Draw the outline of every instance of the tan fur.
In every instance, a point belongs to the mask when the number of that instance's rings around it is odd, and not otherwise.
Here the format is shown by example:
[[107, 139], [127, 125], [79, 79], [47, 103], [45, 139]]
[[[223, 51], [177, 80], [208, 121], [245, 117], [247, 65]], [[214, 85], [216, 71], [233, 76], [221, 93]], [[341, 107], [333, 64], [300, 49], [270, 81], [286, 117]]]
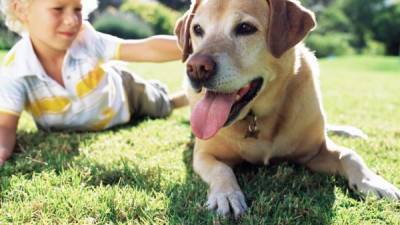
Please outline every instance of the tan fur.
[[[238, 90], [256, 75], [261, 74], [264, 79], [263, 86], [257, 97], [245, 107], [233, 124], [220, 130], [215, 136], [208, 140], [196, 139], [193, 163], [195, 171], [210, 185], [208, 203], [209, 209], [217, 209], [218, 213], [226, 215], [232, 210], [235, 216], [241, 215], [247, 208], [244, 198], [231, 167], [243, 161], [260, 164], [268, 164], [271, 159], [281, 158], [305, 165], [313, 170], [341, 174], [349, 180], [350, 187], [365, 193], [374, 193], [378, 195], [399, 199], [400, 193], [398, 189], [369, 170], [360, 157], [353, 151], [336, 145], [329, 140], [325, 133], [325, 121], [319, 91], [318, 75], [319, 71], [317, 61], [313, 54], [299, 42], [314, 26], [309, 20], [314, 18], [313, 14], [299, 5], [298, 1], [282, 0], [205, 0], [197, 1], [192, 24], [201, 24], [206, 34], [202, 37], [195, 37], [190, 26], [186, 29], [177, 29], [176, 31], [181, 43], [190, 42], [191, 47], [188, 61], [197, 54], [207, 54], [214, 57], [219, 68], [215, 76], [230, 81], [226, 84], [215, 83], [215, 87], [225, 92]], [[250, 22], [256, 26], [259, 32], [243, 37], [235, 37], [232, 33], [234, 26], [243, 21]], [[282, 15], [282, 12], [275, 12], [273, 4], [278, 4], [290, 13], [294, 7], [296, 12], [290, 17], [278, 17], [274, 19], [289, 20], [280, 22], [298, 26], [294, 31], [286, 25], [271, 25], [272, 15]], [[249, 125], [248, 114], [250, 110], [258, 117], [257, 123], [260, 131], [258, 139], [244, 138]], [[288, 35], [284, 40], [292, 43], [280, 43], [276, 50], [271, 40], [278, 41], [275, 31], [269, 29], [277, 29], [280, 34]], [[204, 94], [204, 89], [201, 94], [189, 89], [189, 97], [192, 107]], [[181, 34], [190, 30], [190, 34]], [[189, 38], [182, 41], [182, 37]]]

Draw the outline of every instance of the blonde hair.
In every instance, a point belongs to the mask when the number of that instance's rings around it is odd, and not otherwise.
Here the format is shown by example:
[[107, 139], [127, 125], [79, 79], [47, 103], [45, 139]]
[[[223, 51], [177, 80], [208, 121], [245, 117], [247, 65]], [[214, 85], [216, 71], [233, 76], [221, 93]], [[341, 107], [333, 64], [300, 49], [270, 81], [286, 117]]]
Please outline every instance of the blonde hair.
[[[12, 6], [12, 5], [14, 1], [18, 1], [22, 3], [23, 4], [27, 5], [33, 1], [34, 0], [1, 0], [0, 7], [1, 7], [1, 11], [3, 15], [5, 18], [5, 24], [8, 28], [10, 30], [19, 34], [21, 34], [25, 31], [24, 27], [22, 23], [18, 18]], [[86, 20], [90, 13], [97, 9], [98, 5], [98, 4], [97, 0], [82, 0], [82, 13], [84, 20], [85, 18]]]

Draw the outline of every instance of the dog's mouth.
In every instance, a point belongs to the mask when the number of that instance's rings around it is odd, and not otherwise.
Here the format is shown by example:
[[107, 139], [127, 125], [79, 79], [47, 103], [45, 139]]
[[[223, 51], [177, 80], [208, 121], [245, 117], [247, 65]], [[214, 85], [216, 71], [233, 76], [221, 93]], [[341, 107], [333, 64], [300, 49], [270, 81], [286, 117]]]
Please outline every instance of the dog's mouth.
[[263, 82], [263, 78], [257, 78], [252, 81], [237, 91], [232, 93], [221, 93], [207, 90], [205, 95], [195, 106], [192, 111], [191, 118], [191, 125], [193, 133], [200, 139], [208, 139], [214, 136], [222, 127], [230, 125], [240, 114], [243, 108], [247, 105], [256, 97], [262, 86]]

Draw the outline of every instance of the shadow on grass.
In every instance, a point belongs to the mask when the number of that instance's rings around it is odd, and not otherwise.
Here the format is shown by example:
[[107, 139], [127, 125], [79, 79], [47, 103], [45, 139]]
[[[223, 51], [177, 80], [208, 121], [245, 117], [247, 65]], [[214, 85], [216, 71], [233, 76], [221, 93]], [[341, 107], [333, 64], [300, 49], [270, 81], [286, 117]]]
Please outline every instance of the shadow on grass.
[[1, 184], [3, 189], [7, 189], [7, 178], [16, 174], [21, 175], [31, 180], [32, 175], [40, 173], [44, 171], [54, 171], [57, 175], [70, 168], [79, 169], [85, 169], [88, 175], [85, 179], [86, 184], [94, 186], [103, 185], [131, 185], [136, 183], [139, 186], [149, 187], [150, 188], [155, 187], [158, 182], [154, 182], [154, 185], [146, 181], [150, 177], [154, 179], [162, 173], [156, 169], [143, 172], [132, 163], [122, 159], [117, 163], [110, 166], [105, 166], [87, 158], [81, 154], [81, 150], [82, 146], [88, 146], [96, 142], [99, 136], [103, 132], [116, 131], [135, 126], [149, 118], [140, 118], [127, 124], [101, 132], [47, 132], [40, 130], [32, 132], [18, 131], [17, 138], [17, 145], [12, 156], [0, 170], [0, 177], [3, 181]]
[[61, 171], [67, 163], [79, 154], [79, 146], [81, 142], [94, 141], [94, 136], [84, 133], [77, 134], [56, 132], [57, 133], [50, 133], [42, 131], [29, 132], [19, 131], [17, 135], [17, 145], [11, 158], [6, 163], [4, 167], [0, 170], [1, 176], [10, 176], [14, 174], [20, 174], [29, 177], [34, 173], [39, 173], [44, 170], [53, 170], [57, 173]]
[[[18, 133], [18, 140], [21, 152], [17, 154], [7, 163], [5, 168], [0, 169], [0, 175], [3, 181], [15, 174], [21, 174], [29, 179], [32, 174], [44, 171], [54, 171], [58, 174], [71, 167], [77, 170], [85, 170], [85, 175], [82, 179], [85, 185], [94, 187], [102, 185], [121, 186], [133, 186], [146, 192], [163, 192], [168, 198], [169, 202], [165, 213], [170, 224], [331, 224], [333, 215], [332, 208], [335, 200], [334, 191], [335, 184], [346, 189], [345, 181], [331, 176], [312, 173], [300, 166], [287, 163], [269, 166], [256, 166], [245, 164], [240, 166], [235, 169], [239, 184], [243, 191], [250, 209], [240, 220], [227, 219], [216, 216], [214, 212], [207, 211], [204, 206], [207, 196], [207, 186], [192, 169], [192, 160], [193, 138], [187, 144], [183, 157], [186, 168], [186, 177], [183, 183], [172, 183], [165, 189], [161, 186], [162, 172], [160, 168], [152, 168], [144, 170], [128, 160], [121, 160], [111, 165], [104, 165], [80, 155], [80, 146], [90, 144], [97, 141], [97, 133], [48, 133], [41, 131], [31, 133]], [[131, 126], [135, 126], [141, 121], [137, 121], [112, 130], [124, 129]], [[7, 182], [1, 182], [2, 188], [7, 189]], [[29, 146], [30, 150], [26, 150], [24, 146]]]
[[192, 168], [192, 157], [193, 141], [187, 145], [187, 150], [183, 152], [187, 172], [186, 183], [172, 186], [168, 193], [171, 200], [171, 204], [167, 215], [172, 215], [169, 219], [170, 224], [288, 224], [331, 224], [334, 215], [332, 209], [335, 199], [335, 195], [334, 190], [336, 185], [346, 188], [345, 182], [343, 179], [322, 174], [313, 173], [302, 166], [286, 163], [276, 164], [269, 166], [257, 166], [248, 164], [244, 164], [237, 167], [234, 170], [246, 199], [249, 209], [245, 215], [237, 221], [231, 218], [223, 218], [205, 209], [204, 205], [207, 199], [207, 186], [194, 172]]

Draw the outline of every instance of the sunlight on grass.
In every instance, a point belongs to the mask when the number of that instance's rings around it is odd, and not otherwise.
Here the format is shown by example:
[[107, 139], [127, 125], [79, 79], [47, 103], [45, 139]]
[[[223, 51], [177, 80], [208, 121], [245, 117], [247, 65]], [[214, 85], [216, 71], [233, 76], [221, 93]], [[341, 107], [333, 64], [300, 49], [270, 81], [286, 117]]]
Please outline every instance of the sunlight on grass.
[[[365, 200], [360, 200], [347, 189], [346, 182], [341, 178], [312, 173], [301, 167], [289, 164], [264, 167], [244, 167], [237, 177], [252, 209], [239, 221], [220, 218], [204, 209], [207, 187], [192, 170], [191, 161], [193, 142], [188, 121], [189, 108], [176, 110], [168, 119], [146, 119], [114, 129], [96, 133], [45, 133], [37, 130], [31, 118], [25, 113], [21, 119], [18, 132], [18, 152], [0, 170], [0, 224], [107, 224], [118, 223], [141, 224], [329, 224], [400, 224], [400, 203], [369, 197]], [[348, 124], [361, 128], [371, 137], [366, 141], [334, 137], [335, 141], [358, 151], [373, 170], [378, 172], [396, 185], [400, 186], [399, 168], [400, 144], [400, 57], [356, 57], [350, 57], [321, 60], [321, 84], [326, 111], [329, 123]], [[158, 79], [166, 83], [171, 91], [180, 90], [185, 66], [179, 62], [159, 64], [130, 64], [130, 68], [147, 79]]]

